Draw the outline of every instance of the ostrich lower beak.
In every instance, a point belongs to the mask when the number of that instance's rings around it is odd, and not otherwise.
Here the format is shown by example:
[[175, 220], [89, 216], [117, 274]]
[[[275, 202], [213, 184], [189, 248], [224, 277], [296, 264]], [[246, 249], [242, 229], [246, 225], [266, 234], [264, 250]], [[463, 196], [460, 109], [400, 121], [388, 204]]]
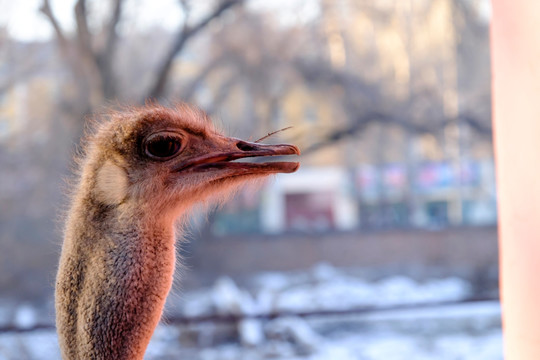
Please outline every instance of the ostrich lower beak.
[[221, 149], [216, 149], [210, 153], [192, 159], [179, 165], [175, 170], [182, 171], [186, 170], [199, 172], [204, 171], [224, 169], [231, 170], [236, 174], [289, 173], [295, 172], [299, 167], [299, 162], [231, 162], [235, 160], [254, 157], [264, 157], [288, 155], [300, 155], [300, 151], [296, 146], [287, 144], [269, 145], [247, 142], [236, 139], [230, 139], [226, 147]]

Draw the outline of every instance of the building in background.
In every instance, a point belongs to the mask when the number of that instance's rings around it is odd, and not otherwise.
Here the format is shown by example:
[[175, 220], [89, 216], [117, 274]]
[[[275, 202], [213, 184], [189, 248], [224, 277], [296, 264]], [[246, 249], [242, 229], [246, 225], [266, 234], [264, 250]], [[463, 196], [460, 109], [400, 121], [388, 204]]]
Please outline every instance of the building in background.
[[[450, 162], [435, 162], [421, 164], [416, 173], [411, 176], [407, 175], [407, 167], [403, 164], [393, 164], [381, 166], [360, 166], [352, 170], [341, 167], [303, 167], [296, 173], [268, 182], [261, 193], [246, 190], [219, 212], [214, 225], [217, 234], [246, 233], [261, 232], [271, 234], [287, 232], [316, 232], [410, 228], [421, 228], [438, 229], [450, 226], [483, 226], [496, 224], [497, 218], [493, 160], [482, 161], [468, 161], [456, 170]], [[451, 216], [450, 209], [463, 203], [463, 215], [459, 223]], [[410, 206], [410, 197], [414, 197], [415, 207]], [[409, 185], [409, 178], [414, 181]]]

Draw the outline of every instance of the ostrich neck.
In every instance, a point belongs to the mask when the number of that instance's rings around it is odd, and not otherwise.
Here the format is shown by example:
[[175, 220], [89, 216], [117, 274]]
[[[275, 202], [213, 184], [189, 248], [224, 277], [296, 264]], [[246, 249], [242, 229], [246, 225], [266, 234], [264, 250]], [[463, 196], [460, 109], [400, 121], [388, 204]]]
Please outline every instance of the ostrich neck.
[[63, 359], [142, 359], [153, 332], [159, 321], [166, 298], [172, 284], [175, 260], [173, 221], [164, 222], [142, 217], [135, 213], [126, 215], [125, 209], [94, 209], [85, 213], [75, 211], [80, 217], [72, 217], [68, 221], [57, 278], [56, 295], [57, 326]]

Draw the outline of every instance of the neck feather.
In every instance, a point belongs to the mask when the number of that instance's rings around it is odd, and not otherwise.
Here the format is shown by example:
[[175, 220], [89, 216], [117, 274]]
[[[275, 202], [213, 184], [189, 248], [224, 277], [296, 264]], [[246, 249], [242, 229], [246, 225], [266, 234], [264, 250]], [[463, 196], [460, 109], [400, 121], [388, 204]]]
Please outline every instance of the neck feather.
[[68, 221], [57, 278], [56, 297], [57, 325], [63, 359], [141, 359], [161, 316], [166, 297], [172, 285], [175, 261], [174, 232], [172, 220], [162, 221], [148, 219], [120, 208], [97, 209], [86, 213], [78, 212], [80, 216], [72, 216]]

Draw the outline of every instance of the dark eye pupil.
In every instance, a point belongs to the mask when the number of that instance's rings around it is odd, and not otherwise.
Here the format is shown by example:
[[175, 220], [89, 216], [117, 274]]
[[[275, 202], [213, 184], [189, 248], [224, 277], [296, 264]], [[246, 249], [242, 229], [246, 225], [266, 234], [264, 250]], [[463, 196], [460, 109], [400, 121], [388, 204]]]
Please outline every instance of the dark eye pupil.
[[153, 139], [147, 143], [146, 149], [148, 154], [155, 157], [161, 158], [165, 158], [170, 157], [176, 154], [181, 149], [181, 144], [179, 140], [175, 138], [167, 137], [165, 138], [161, 138]]

